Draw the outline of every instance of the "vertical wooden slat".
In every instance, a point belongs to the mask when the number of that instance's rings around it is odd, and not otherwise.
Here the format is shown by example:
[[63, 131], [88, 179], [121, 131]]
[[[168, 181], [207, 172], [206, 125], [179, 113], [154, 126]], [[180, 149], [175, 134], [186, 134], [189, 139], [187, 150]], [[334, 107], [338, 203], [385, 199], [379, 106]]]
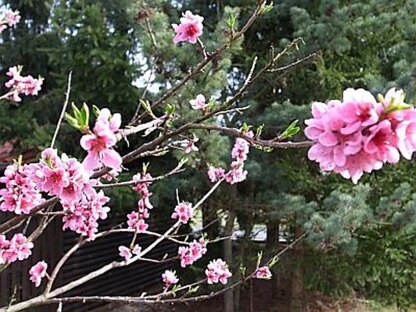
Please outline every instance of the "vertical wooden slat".
[[[50, 273], [63, 254], [77, 242], [78, 235], [69, 231], [63, 232], [61, 220], [56, 218], [36, 241], [30, 258], [22, 262], [16, 262], [0, 274], [0, 307], [8, 303], [11, 295], [9, 289], [19, 284], [21, 299], [27, 299], [41, 293], [42, 287], [36, 288], [29, 280], [28, 269], [39, 260], [44, 260], [49, 264], [48, 272]], [[137, 263], [128, 267], [115, 270], [90, 282], [72, 291], [67, 295], [104, 295], [127, 295], [138, 294], [155, 285], [160, 285], [160, 278], [162, 271], [168, 268], [173, 264], [160, 265], [148, 263]], [[54, 287], [65, 284], [111, 261], [119, 259], [117, 248], [121, 245], [128, 245], [132, 235], [124, 233], [110, 236], [93, 242], [75, 253], [68, 261], [59, 275]], [[167, 253], [171, 256], [177, 253], [177, 247], [168, 242], [161, 244], [150, 256], [161, 259]], [[89, 311], [98, 305], [68, 304], [64, 306], [64, 311]], [[125, 215], [111, 221], [107, 220], [100, 225], [100, 230], [108, 229], [114, 224], [124, 221]], [[163, 231], [170, 224], [164, 220], [158, 220], [157, 225], [154, 221], [150, 227], [156, 231]], [[139, 236], [139, 244], [145, 247], [153, 241], [153, 237]], [[43, 312], [56, 311], [56, 306], [43, 306], [29, 311], [39, 311]], [[27, 233], [32, 232], [38, 221], [35, 217]], [[9, 238], [12, 233], [7, 234]], [[2, 213], [0, 218], [4, 218]]]

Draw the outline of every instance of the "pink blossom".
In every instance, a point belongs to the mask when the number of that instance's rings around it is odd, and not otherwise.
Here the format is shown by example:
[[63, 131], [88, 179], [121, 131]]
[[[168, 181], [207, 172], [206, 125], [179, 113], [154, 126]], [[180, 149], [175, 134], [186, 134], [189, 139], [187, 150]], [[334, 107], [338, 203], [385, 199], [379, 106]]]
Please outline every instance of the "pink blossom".
[[39, 188], [35, 182], [30, 178], [31, 168], [29, 165], [20, 165], [14, 164], [7, 167], [5, 171], [4, 176], [0, 178], [0, 183], [5, 184], [4, 188], [0, 189], [0, 210], [13, 212], [17, 214], [29, 214], [32, 209], [44, 202]]
[[153, 208], [153, 206], [150, 201], [150, 197], [152, 194], [149, 189], [149, 187], [152, 183], [152, 177], [149, 173], [143, 172], [145, 173], [139, 173], [133, 176], [133, 180], [137, 183], [132, 187], [141, 197], [137, 204], [138, 208], [137, 212], [133, 211], [127, 215], [128, 221], [127, 220], [128, 227], [135, 230], [139, 233], [145, 232], [149, 226], [145, 220], [150, 217], [149, 210]]
[[384, 102], [382, 103], [384, 107], [385, 108], [389, 108], [390, 105], [400, 105], [404, 104], [404, 100], [405, 96], [403, 90], [399, 89], [399, 90], [394, 89], [396, 88], [390, 88], [384, 97]]
[[199, 241], [194, 240], [194, 241], [189, 244], [189, 246], [180, 246], [178, 250], [178, 254], [181, 261], [181, 267], [185, 267], [192, 264], [196, 261], [198, 260], [207, 252], [206, 243], [202, 237]]
[[122, 161], [121, 156], [112, 148], [117, 144], [117, 139], [115, 133], [119, 129], [121, 122], [121, 118], [119, 114], [112, 115], [111, 117], [109, 109], [102, 109], [97, 119], [92, 133], [84, 135], [81, 139], [81, 147], [89, 153], [83, 162], [84, 167], [89, 171], [99, 168], [104, 165], [117, 171], [120, 171]]
[[416, 116], [414, 110], [404, 103], [404, 96], [401, 90], [390, 89], [379, 104], [369, 92], [362, 89], [348, 89], [344, 91], [343, 101], [332, 100], [328, 104], [314, 103], [312, 107], [312, 118], [305, 121], [306, 125], [305, 136], [314, 141], [314, 145], [308, 150], [308, 158], [319, 163], [321, 170], [338, 172], [344, 177], [350, 179], [356, 184], [364, 172], [369, 172], [380, 169], [384, 163], [397, 163], [400, 157], [399, 150], [404, 157], [409, 159], [416, 148], [416, 142], [413, 135], [416, 131], [416, 125], [413, 120]]
[[89, 175], [84, 169], [82, 165], [75, 158], [71, 158], [64, 154], [59, 157], [56, 150], [48, 148], [42, 152], [39, 163], [31, 164], [28, 167], [29, 176], [32, 181], [34, 181], [40, 190], [47, 193], [52, 196], [58, 196], [61, 202], [69, 203], [74, 202], [78, 202], [84, 194], [93, 193], [93, 185], [97, 182], [94, 180], [90, 180]]
[[9, 242], [4, 235], [0, 235], [0, 264], [10, 263], [14, 262], [18, 260], [21, 261], [28, 258], [31, 254], [31, 250], [33, 247], [33, 243], [28, 241], [26, 237], [22, 233], [18, 233], [13, 235], [12, 239]]
[[147, 230], [149, 226], [146, 222], [144, 218], [138, 212], [134, 212], [134, 211], [127, 215], [128, 219], [127, 223], [129, 228], [136, 230], [138, 233], [142, 233], [146, 231]]
[[247, 155], [249, 151], [249, 143], [245, 140], [241, 138], [237, 138], [231, 154], [232, 158], [238, 161], [244, 162], [247, 158]]
[[255, 277], [258, 279], [271, 279], [272, 275], [272, 274], [268, 266], [263, 266], [258, 268], [255, 273]]
[[132, 256], [131, 252], [129, 248], [125, 246], [119, 246], [118, 248], [120, 257], [123, 257], [125, 260], [126, 261], [130, 260]]
[[44, 261], [39, 261], [38, 263], [31, 267], [31, 268], [29, 271], [30, 276], [30, 280], [35, 284], [35, 287], [39, 287], [41, 283], [42, 278], [44, 278], [47, 274], [47, 272], [46, 271], [48, 266], [46, 262]]
[[244, 163], [235, 161], [231, 163], [231, 170], [226, 174], [225, 179], [227, 183], [232, 184], [238, 183], [243, 181], [246, 179], [248, 171], [243, 168]]
[[416, 110], [413, 108], [397, 112], [397, 114], [392, 114], [392, 123], [396, 122], [395, 134], [397, 138], [397, 147], [404, 158], [410, 160], [413, 154], [416, 150]]
[[221, 259], [215, 259], [217, 260], [213, 260], [209, 263], [205, 272], [207, 277], [207, 280], [208, 284], [211, 284], [220, 282], [225, 285], [226, 284], [228, 280], [232, 275], [228, 268], [228, 265]]
[[69, 182], [67, 176], [66, 178], [67, 173], [65, 169], [61, 167], [52, 169], [45, 167], [43, 169], [44, 179], [45, 181], [42, 187], [46, 192], [57, 195], [62, 193], [64, 187], [66, 187]]
[[39, 77], [40, 78], [36, 79], [31, 76], [21, 76], [22, 67], [20, 66], [10, 67], [6, 75], [12, 78], [5, 84], [7, 88], [10, 88], [11, 90], [8, 98], [16, 102], [21, 102], [20, 94], [29, 95], [38, 95], [39, 92], [43, 83], [43, 78]]
[[162, 279], [164, 283], [166, 288], [167, 288], [178, 283], [179, 279], [177, 278], [176, 273], [175, 271], [167, 270], [162, 274]]
[[200, 110], [203, 111], [207, 109], [208, 105], [205, 98], [202, 94], [198, 94], [196, 98], [197, 99], [194, 99], [190, 100], [190, 102], [192, 109], [196, 110]]
[[396, 147], [397, 146], [396, 137], [394, 134], [390, 121], [384, 120], [379, 123], [369, 128], [369, 136], [364, 138], [364, 151], [370, 154], [374, 154], [376, 158], [383, 162], [396, 163], [399, 161], [400, 156], [398, 151]]
[[[233, 160], [231, 164], [231, 168], [229, 172], [225, 173], [224, 169], [221, 168], [209, 167], [208, 172], [208, 176], [211, 182], [216, 182], [225, 176], [225, 181], [230, 184], [235, 184], [244, 181], [246, 178], [248, 173], [247, 170], [244, 170], [244, 164], [247, 158], [249, 151], [250, 144], [245, 139], [241, 138], [237, 138], [232, 150], [231, 156]], [[247, 131], [249, 132], [242, 133], [251, 138], [254, 136], [252, 131]]]
[[182, 18], [180, 19], [181, 23], [179, 25], [175, 24], [171, 24], [176, 34], [173, 41], [176, 44], [183, 41], [187, 41], [190, 43], [195, 44], [198, 37], [202, 35], [203, 23], [204, 18], [198, 15], [193, 15], [190, 11], [186, 11]]
[[141, 252], [142, 248], [137, 244], [133, 247], [132, 253], [135, 255], [139, 255]]
[[222, 168], [217, 168], [210, 166], [209, 165], [208, 171], [207, 173], [209, 178], [212, 183], [216, 182], [224, 177], [225, 173], [225, 170]]
[[197, 138], [195, 142], [195, 140], [186, 140], [180, 144], [183, 149], [185, 154], [189, 154], [189, 153], [198, 151], [199, 150], [195, 145], [194, 143], [199, 140]]
[[110, 200], [105, 196], [102, 190], [97, 193], [93, 188], [88, 192], [83, 194], [79, 201], [67, 202], [62, 202], [63, 209], [65, 213], [62, 220], [63, 222], [63, 231], [67, 228], [82, 235], [93, 239], [95, 234], [98, 230], [98, 221], [106, 219], [110, 208], [104, 205]]
[[172, 219], [179, 219], [181, 223], [186, 224], [188, 223], [189, 219], [191, 219], [193, 214], [193, 210], [192, 205], [193, 204], [182, 202], [175, 207], [175, 211], [171, 216]]
[[4, 15], [1, 19], [1, 20], [6, 22], [7, 23], [9, 27], [11, 27], [15, 25], [20, 22], [21, 17], [19, 13], [19, 11], [7, 10], [3, 13]]

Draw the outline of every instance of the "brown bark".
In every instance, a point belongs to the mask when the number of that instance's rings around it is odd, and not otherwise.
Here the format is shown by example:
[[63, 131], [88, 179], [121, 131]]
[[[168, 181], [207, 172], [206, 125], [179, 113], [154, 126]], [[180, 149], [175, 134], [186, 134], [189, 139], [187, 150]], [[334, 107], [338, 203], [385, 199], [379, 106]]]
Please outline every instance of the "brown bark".
[[[232, 242], [231, 238], [224, 240], [223, 247], [223, 251], [224, 259], [231, 268], [232, 265], [233, 256], [232, 253]], [[234, 312], [234, 296], [233, 289], [229, 289], [224, 295], [224, 312]], [[236, 216], [235, 210], [231, 208], [228, 215], [228, 219], [225, 228], [225, 237], [231, 237], [233, 231], [234, 223]]]
[[[280, 250], [279, 233], [279, 221], [271, 221], [267, 223], [267, 230], [266, 251], [271, 250], [273, 251]], [[286, 270], [278, 270], [281, 265], [281, 260], [277, 265], [272, 268], [273, 272], [272, 279], [271, 284], [272, 282], [272, 298], [275, 299], [279, 298], [279, 289], [281, 286], [281, 280], [282, 282], [281, 275]]]

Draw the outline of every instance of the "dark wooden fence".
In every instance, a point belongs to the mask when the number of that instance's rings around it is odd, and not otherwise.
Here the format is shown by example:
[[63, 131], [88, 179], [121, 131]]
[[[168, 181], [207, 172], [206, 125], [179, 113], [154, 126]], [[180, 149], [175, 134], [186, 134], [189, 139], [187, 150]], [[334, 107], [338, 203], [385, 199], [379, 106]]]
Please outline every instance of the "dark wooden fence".
[[[54, 220], [36, 241], [30, 258], [20, 262], [15, 262], [0, 274], [0, 306], [8, 305], [12, 301], [21, 301], [40, 294], [45, 284], [36, 289], [30, 281], [28, 272], [31, 266], [40, 260], [45, 260], [49, 265], [49, 273], [64, 253], [72, 247], [78, 238], [76, 234], [68, 230], [63, 233], [61, 221], [58, 217]], [[66, 296], [71, 295], [138, 295], [142, 292], [161, 284], [161, 275], [166, 268], [172, 267], [173, 263], [158, 264], [147, 262], [138, 262], [127, 267], [115, 269], [65, 294]], [[121, 260], [118, 254], [118, 246], [123, 245], [129, 246], [132, 236], [128, 233], [120, 233], [96, 240], [80, 249], [67, 261], [57, 279], [56, 286], [63, 285], [96, 269], [114, 260]], [[176, 254], [178, 247], [169, 242], [163, 242], [147, 257], [161, 260], [166, 254], [170, 257]], [[89, 311], [100, 304], [84, 304], [70, 303], [63, 305], [63, 311]], [[152, 230], [162, 231], [172, 222], [165, 220], [154, 220], [151, 224]], [[100, 224], [99, 230], [107, 229], [116, 224], [124, 221], [125, 217], [112, 217], [112, 224], [108, 221]], [[139, 234], [138, 243], [144, 248], [152, 242], [154, 238]], [[29, 311], [56, 311], [57, 306], [43, 306]], [[0, 223], [8, 217], [4, 214], [0, 213]], [[31, 227], [36, 226], [37, 218], [31, 220]]]

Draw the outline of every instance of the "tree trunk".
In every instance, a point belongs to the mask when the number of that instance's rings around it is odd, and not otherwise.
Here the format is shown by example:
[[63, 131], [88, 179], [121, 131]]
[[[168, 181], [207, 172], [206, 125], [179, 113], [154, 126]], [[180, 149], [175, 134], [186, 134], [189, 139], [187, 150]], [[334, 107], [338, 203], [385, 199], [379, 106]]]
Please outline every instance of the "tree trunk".
[[[267, 223], [267, 234], [266, 247], [266, 251], [272, 251], [272, 254], [276, 254], [280, 250], [279, 233], [279, 221], [271, 221]], [[281, 264], [280, 260], [279, 263], [275, 265], [272, 269], [273, 274], [271, 284], [272, 282], [272, 298], [277, 300], [280, 296], [279, 290], [281, 287], [281, 280], [282, 282], [281, 274], [285, 271], [279, 269]], [[269, 257], [268, 253], [266, 256]]]
[[[293, 265], [292, 277], [291, 286], [291, 297], [290, 312], [299, 312], [304, 311], [304, 292], [303, 285], [304, 287], [303, 274], [304, 250], [303, 243], [297, 243], [293, 249], [292, 261]], [[303, 233], [302, 227], [297, 227], [295, 230], [295, 239], [299, 238]]]
[[202, 209], [202, 220], [204, 231], [207, 235], [208, 240], [209, 239], [214, 239], [219, 236], [218, 224], [220, 223], [216, 222], [217, 216], [218, 204], [213, 200], [208, 199], [208, 203], [204, 209]]
[[[230, 209], [227, 222], [225, 226], [225, 237], [230, 236], [229, 239], [224, 240], [223, 245], [223, 251], [224, 259], [231, 268], [232, 264], [232, 241], [231, 236], [233, 231], [234, 223], [236, 216], [234, 209]], [[233, 288], [224, 293], [224, 312], [234, 312], [234, 297]]]

